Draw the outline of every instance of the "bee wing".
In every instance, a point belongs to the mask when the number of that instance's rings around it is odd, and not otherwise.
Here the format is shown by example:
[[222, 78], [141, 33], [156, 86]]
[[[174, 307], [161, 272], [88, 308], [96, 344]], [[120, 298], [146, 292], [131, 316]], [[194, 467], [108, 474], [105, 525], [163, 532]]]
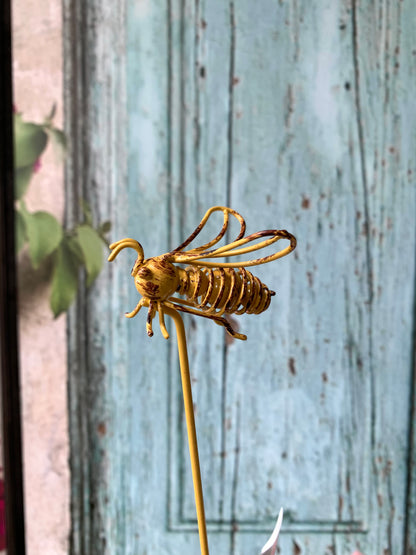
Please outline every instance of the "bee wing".
[[[169, 253], [169, 260], [171, 256], [175, 257], [171, 260], [175, 260], [177, 253], [182, 253], [182, 255], [192, 255], [201, 254], [205, 252], [208, 254], [210, 248], [218, 243], [222, 239], [226, 232], [229, 224], [229, 216], [230, 214], [236, 218], [240, 224], [240, 230], [235, 240], [236, 241], [240, 239], [244, 236], [246, 225], [242, 216], [237, 212], [231, 208], [220, 206], [214, 206], [208, 210], [197, 227], [189, 237], [180, 245], [175, 249]], [[207, 243], [198, 247], [185, 251], [184, 250], [199, 234], [205, 226], [208, 220], [213, 213], [222, 210], [224, 217], [222, 228], [216, 237]]]
[[[195, 265], [207, 267], [220, 267], [224, 268], [229, 267], [233, 268], [254, 266], [269, 262], [285, 256], [295, 249], [296, 245], [296, 238], [291, 234], [285, 230], [264, 230], [252, 234], [246, 237], [242, 237], [231, 243], [219, 248], [209, 251], [202, 252], [187, 251], [189, 252], [175, 254], [172, 259], [173, 262], [182, 263], [189, 263]], [[212, 259], [242, 255], [264, 248], [282, 239], [290, 240], [289, 246], [268, 256], [247, 261], [222, 263], [216, 262], [207, 262], [202, 259]], [[247, 245], [264, 237], [269, 237], [264, 240], [251, 245]]]

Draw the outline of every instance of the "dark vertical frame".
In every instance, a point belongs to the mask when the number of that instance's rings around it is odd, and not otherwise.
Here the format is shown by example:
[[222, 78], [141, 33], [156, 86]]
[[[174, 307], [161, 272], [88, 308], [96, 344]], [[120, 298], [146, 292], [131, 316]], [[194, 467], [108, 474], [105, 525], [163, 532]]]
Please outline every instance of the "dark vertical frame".
[[1, 181], [0, 195], [0, 340], [3, 437], [6, 513], [7, 555], [24, 555], [25, 550], [22, 457], [19, 376], [18, 357], [17, 308], [17, 293], [14, 239], [14, 202], [13, 179], [13, 128], [12, 61], [11, 6], [10, 0], [2, 0], [1, 5], [0, 62], [0, 177]]

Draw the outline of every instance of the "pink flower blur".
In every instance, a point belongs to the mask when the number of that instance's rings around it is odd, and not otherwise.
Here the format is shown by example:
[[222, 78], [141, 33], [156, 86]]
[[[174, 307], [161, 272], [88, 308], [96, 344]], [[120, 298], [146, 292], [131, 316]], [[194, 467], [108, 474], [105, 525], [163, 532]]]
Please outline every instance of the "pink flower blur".
[[36, 173], [39, 171], [42, 166], [40, 158], [38, 158], [35, 162], [33, 166], [33, 170], [35, 174]]

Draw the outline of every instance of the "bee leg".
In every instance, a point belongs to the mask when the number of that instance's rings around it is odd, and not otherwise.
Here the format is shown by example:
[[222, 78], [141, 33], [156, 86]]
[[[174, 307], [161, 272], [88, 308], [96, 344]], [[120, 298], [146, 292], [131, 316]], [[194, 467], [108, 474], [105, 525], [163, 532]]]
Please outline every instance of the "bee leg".
[[[224, 318], [216, 316], [212, 314], [208, 314], [189, 307], [187, 305], [183, 306], [187, 302], [180, 299], [174, 298], [170, 298], [170, 302], [165, 302], [166, 306], [184, 312], [211, 319], [220, 326], [221, 324], [232, 337], [237, 339], [246, 340], [247, 336], [239, 333], [234, 330], [228, 321]], [[176, 301], [183, 304], [177, 304], [171, 301]]]
[[221, 325], [226, 328], [227, 333], [230, 335], [234, 338], [244, 340], [248, 339], [247, 338], [246, 334], [241, 334], [235, 331], [231, 325], [229, 321], [222, 317], [214, 316], [208, 316], [213, 319], [216, 324]]
[[157, 308], [159, 315], [159, 321], [161, 332], [165, 339], [169, 339], [169, 335], [166, 328], [164, 318], [163, 306], [161, 302], [159, 300], [157, 303]]
[[150, 301], [149, 306], [149, 308], [147, 317], [146, 328], [147, 334], [149, 337], [153, 337], [152, 321], [155, 315], [156, 309], [154, 302]]
[[143, 297], [136, 306], [134, 310], [128, 313], [126, 311], [125, 316], [125, 317], [130, 318], [132, 318], [137, 315], [138, 311], [139, 312], [143, 305]]

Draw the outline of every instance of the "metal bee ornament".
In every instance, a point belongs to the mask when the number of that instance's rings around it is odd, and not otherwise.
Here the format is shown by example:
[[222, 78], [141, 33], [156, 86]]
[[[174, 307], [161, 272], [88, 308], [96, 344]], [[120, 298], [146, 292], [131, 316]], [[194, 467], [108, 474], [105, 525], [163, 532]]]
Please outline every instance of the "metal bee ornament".
[[[209, 555], [207, 532], [192, 394], [185, 330], [180, 312], [203, 316], [225, 327], [228, 333], [236, 338], [245, 340], [246, 336], [236, 332], [223, 314], [259, 314], [267, 309], [274, 293], [246, 268], [275, 260], [289, 254], [296, 246], [296, 238], [285, 230], [266, 230], [244, 237], [246, 228], [245, 221], [239, 213], [227, 207], [216, 206], [209, 209], [195, 230], [180, 246], [168, 253], [145, 260], [142, 246], [134, 239], [126, 238], [112, 244], [109, 261], [113, 261], [122, 249], [132, 247], [138, 254], [131, 273], [138, 291], [142, 296], [135, 309], [125, 316], [133, 318], [143, 306], [148, 308], [146, 329], [149, 336], [153, 335], [152, 322], [157, 310], [161, 330], [164, 337], [169, 338], [164, 319], [165, 314], [172, 318], [176, 328], [184, 404], [200, 543], [201, 555]], [[223, 212], [223, 224], [217, 236], [206, 244], [189, 250], [184, 250], [201, 232], [214, 212]], [[289, 246], [268, 256], [240, 262], [216, 262], [220, 258], [243, 255], [269, 246], [282, 239], [289, 241]], [[281, 509], [274, 531], [261, 551], [261, 555], [275, 555], [283, 514]], [[226, 234], [231, 216], [235, 217], [241, 226], [235, 241], [224, 246], [213, 248]], [[188, 264], [186, 268], [175, 265]]]
[[[158, 311], [161, 331], [165, 338], [169, 338], [164, 319], [164, 307], [208, 318], [225, 327], [228, 333], [235, 338], [245, 340], [246, 336], [235, 331], [223, 314], [259, 314], [267, 309], [274, 293], [246, 268], [266, 263], [285, 256], [296, 248], [296, 238], [285, 230], [266, 230], [257, 232], [245, 237], [246, 224], [242, 216], [234, 210], [226, 207], [216, 206], [209, 209], [195, 230], [180, 246], [168, 253], [145, 260], [143, 249], [139, 242], [130, 238], [125, 238], [110, 245], [111, 253], [108, 260], [113, 261], [122, 249], [129, 247], [139, 253], [131, 273], [134, 278], [136, 288], [142, 297], [133, 311], [126, 313], [126, 317], [133, 318], [143, 306], [148, 306], [148, 312], [146, 328], [149, 336], [153, 336], [152, 321]], [[184, 250], [199, 234], [205, 226], [209, 218], [215, 212], [223, 212], [223, 222], [221, 230], [215, 238], [203, 245], [189, 250]], [[289, 246], [268, 256], [240, 262], [214, 262], [219, 258], [243, 255], [264, 248], [282, 239], [289, 240]], [[241, 226], [235, 241], [218, 248], [213, 248], [224, 236], [228, 228], [230, 215], [235, 217]], [[174, 265], [175, 264], [189, 264], [185, 269]], [[172, 296], [176, 294], [186, 297], [186, 299]]]

